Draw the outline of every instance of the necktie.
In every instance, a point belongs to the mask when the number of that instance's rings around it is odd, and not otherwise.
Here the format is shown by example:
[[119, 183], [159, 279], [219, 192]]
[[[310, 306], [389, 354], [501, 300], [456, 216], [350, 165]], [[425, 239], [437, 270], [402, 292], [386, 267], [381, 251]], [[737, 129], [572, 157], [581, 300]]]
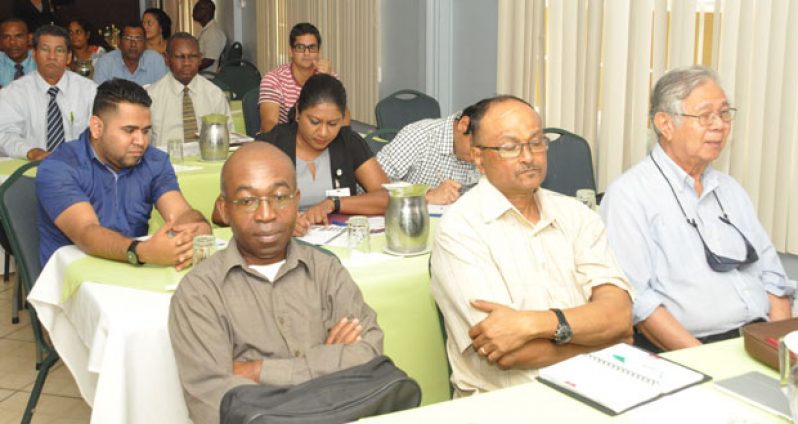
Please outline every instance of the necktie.
[[196, 139], [197, 125], [192, 99], [189, 94], [189, 88], [185, 86], [183, 97], [183, 119], [184, 141], [185, 142]]
[[14, 80], [21, 78], [23, 76], [24, 76], [23, 66], [21, 64], [17, 63], [16, 62], [15, 67], [16, 71], [14, 75]]
[[50, 97], [47, 110], [47, 151], [50, 152], [54, 151], [64, 140], [64, 131], [61, 111], [56, 101], [56, 97], [59, 91], [58, 87], [51, 87], [47, 93]]

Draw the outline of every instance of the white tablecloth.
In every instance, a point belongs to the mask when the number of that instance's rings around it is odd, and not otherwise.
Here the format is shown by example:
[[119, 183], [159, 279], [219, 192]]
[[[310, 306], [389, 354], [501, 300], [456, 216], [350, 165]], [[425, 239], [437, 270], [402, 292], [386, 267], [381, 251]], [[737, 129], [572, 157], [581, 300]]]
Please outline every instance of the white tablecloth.
[[[66, 265], [85, 256], [77, 247], [68, 246], [59, 249], [45, 267], [28, 299], [35, 307], [43, 326], [47, 329], [60, 356], [75, 378], [84, 399], [93, 407], [91, 423], [180, 423], [189, 422], [167, 329], [168, 307], [171, 295], [86, 282], [64, 303], [60, 304]], [[142, 405], [134, 409], [129, 405]]]

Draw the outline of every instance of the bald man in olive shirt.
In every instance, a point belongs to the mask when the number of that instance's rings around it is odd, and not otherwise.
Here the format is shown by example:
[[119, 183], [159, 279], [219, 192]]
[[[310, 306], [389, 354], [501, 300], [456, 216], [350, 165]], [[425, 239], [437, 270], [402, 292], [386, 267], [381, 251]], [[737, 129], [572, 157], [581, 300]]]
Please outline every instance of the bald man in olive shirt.
[[234, 237], [228, 247], [197, 266], [182, 280], [172, 300], [169, 321], [169, 330], [190, 417], [196, 423], [218, 423], [220, 402], [227, 391], [243, 384], [293, 385], [330, 373], [364, 363], [381, 354], [383, 349], [383, 333], [377, 325], [375, 312], [364, 303], [361, 293], [349, 274], [334, 256], [291, 239], [300, 197], [292, 161], [283, 153], [268, 143], [252, 143], [236, 151], [226, 163], [222, 172], [222, 194], [218, 205], [223, 219], [233, 229]]

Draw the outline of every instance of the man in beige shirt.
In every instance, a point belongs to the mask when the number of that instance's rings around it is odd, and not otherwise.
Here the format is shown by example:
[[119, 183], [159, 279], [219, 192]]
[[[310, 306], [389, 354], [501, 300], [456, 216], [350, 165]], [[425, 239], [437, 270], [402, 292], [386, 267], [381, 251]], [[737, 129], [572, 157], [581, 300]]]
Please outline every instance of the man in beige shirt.
[[595, 350], [618, 342], [631, 340], [631, 287], [617, 265], [607, 244], [604, 226], [599, 216], [574, 199], [539, 188], [546, 172], [548, 140], [544, 138], [540, 117], [525, 101], [509, 96], [501, 96], [482, 103], [472, 116], [473, 143], [472, 154], [477, 167], [483, 175], [478, 185], [450, 207], [438, 226], [434, 242], [431, 267], [433, 294], [444, 316], [448, 336], [447, 347], [457, 397], [492, 390], [534, 380], [537, 369], [581, 353]]
[[229, 133], [234, 130], [232, 117], [228, 101], [223, 91], [210, 81], [198, 74], [201, 56], [197, 39], [185, 32], [179, 32], [170, 37], [167, 48], [167, 60], [170, 70], [165, 76], [146, 88], [152, 99], [152, 127], [149, 140], [154, 146], [165, 148], [169, 139], [181, 139], [185, 141], [195, 141], [198, 137], [198, 131], [201, 127], [201, 117], [210, 114], [222, 114], [228, 116], [227, 125]]
[[244, 384], [294, 385], [333, 372], [367, 362], [382, 353], [383, 334], [377, 324], [375, 312], [364, 302], [357, 286], [336, 258], [313, 247], [301, 244], [291, 239], [300, 196], [291, 159], [268, 143], [252, 143], [240, 149], [227, 160], [222, 172], [222, 195], [219, 201], [223, 220], [232, 228], [234, 237], [227, 248], [200, 264], [182, 280], [172, 300], [169, 321], [169, 330], [190, 417], [196, 423], [219, 423], [220, 403], [226, 391]]

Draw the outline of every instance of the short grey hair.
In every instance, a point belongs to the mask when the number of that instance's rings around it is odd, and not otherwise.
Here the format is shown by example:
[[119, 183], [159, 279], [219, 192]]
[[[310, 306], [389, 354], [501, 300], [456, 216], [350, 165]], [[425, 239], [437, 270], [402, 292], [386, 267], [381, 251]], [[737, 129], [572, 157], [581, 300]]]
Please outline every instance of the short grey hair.
[[681, 123], [682, 105], [684, 99], [690, 95], [694, 89], [708, 81], [712, 81], [720, 85], [719, 77], [714, 70], [698, 65], [676, 68], [665, 73], [657, 82], [651, 94], [649, 116], [652, 127], [659, 139], [661, 134], [654, 121], [656, 114], [662, 112], [673, 116], [674, 122], [678, 127]]

